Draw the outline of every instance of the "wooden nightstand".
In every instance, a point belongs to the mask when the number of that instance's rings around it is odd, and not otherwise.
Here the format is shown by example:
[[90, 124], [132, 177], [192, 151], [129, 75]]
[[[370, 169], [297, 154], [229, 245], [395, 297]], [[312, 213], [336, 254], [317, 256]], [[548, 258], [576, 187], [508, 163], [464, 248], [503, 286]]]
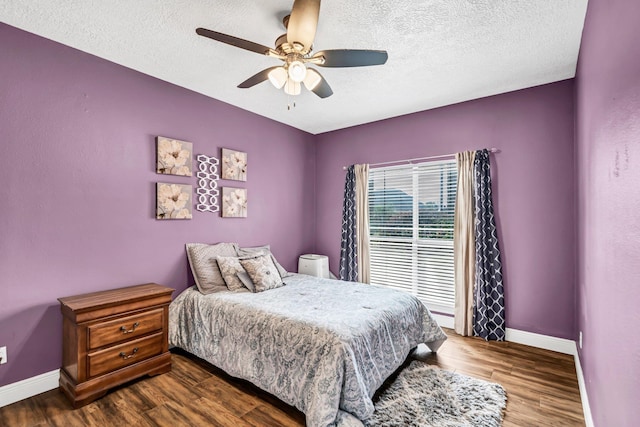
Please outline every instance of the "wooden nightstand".
[[146, 284], [135, 286], [62, 298], [59, 299], [63, 316], [63, 361], [60, 373], [60, 387], [76, 409], [104, 395], [111, 388], [141, 376], [161, 374], [171, 370], [171, 355], [168, 350], [168, 309], [173, 289], [155, 284]]

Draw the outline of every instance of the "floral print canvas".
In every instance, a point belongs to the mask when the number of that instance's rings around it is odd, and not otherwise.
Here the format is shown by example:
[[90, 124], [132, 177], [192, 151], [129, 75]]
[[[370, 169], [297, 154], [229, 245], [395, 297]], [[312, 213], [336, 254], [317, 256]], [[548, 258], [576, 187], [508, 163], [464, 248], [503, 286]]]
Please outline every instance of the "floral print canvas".
[[156, 219], [192, 219], [192, 185], [186, 185], [163, 183], [157, 183], [157, 196]]
[[247, 167], [247, 153], [223, 148], [222, 151], [222, 179], [231, 180], [246, 181]]
[[192, 176], [192, 143], [159, 136], [157, 138], [157, 158], [156, 173], [165, 174], [187, 176]]
[[247, 189], [226, 187], [222, 189], [222, 217], [247, 217]]

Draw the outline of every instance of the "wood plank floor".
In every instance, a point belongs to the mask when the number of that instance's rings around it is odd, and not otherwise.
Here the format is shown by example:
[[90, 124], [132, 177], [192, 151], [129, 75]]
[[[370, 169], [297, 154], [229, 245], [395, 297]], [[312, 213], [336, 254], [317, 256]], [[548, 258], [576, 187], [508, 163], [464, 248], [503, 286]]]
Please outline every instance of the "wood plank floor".
[[[206, 362], [180, 351], [175, 351], [172, 356], [172, 372], [163, 375], [143, 378], [114, 390], [101, 399], [74, 411], [61, 392], [55, 390], [0, 408], [0, 426], [12, 427], [79, 426], [171, 426], [295, 427], [304, 426], [304, 414], [246, 382], [230, 377]], [[463, 338], [446, 329], [449, 338], [436, 355], [431, 354], [420, 347], [415, 357], [445, 369], [502, 384], [507, 391], [508, 399], [503, 426], [585, 426], [576, 375], [572, 356], [511, 343], [486, 342], [477, 338]]]

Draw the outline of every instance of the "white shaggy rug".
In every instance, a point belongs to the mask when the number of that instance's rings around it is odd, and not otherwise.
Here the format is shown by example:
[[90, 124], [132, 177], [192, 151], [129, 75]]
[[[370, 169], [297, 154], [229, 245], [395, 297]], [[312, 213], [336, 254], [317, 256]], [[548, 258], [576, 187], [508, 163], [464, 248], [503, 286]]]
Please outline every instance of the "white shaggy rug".
[[375, 414], [363, 424], [368, 427], [425, 427], [429, 426], [440, 427], [497, 427], [501, 425], [503, 409], [506, 405], [506, 392], [501, 385], [484, 381], [448, 371], [414, 360], [400, 372], [396, 379], [374, 400]]

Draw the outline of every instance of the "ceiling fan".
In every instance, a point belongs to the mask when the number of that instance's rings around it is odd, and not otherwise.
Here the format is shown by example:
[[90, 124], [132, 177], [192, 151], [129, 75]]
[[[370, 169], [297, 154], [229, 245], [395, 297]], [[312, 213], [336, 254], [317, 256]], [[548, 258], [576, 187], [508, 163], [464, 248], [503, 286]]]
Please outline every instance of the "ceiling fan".
[[271, 48], [249, 41], [203, 28], [196, 28], [196, 34], [250, 51], [283, 60], [283, 65], [268, 68], [259, 72], [238, 85], [239, 88], [249, 88], [268, 79], [278, 89], [283, 88], [288, 95], [297, 95], [301, 93], [301, 84], [321, 98], [325, 98], [333, 94], [332, 89], [318, 71], [305, 65], [310, 64], [322, 67], [352, 67], [382, 65], [387, 61], [388, 56], [386, 51], [380, 50], [350, 50], [346, 49], [324, 50], [312, 54], [312, 50], [319, 16], [320, 0], [294, 0], [291, 14], [284, 17], [283, 22], [287, 32], [276, 39], [275, 48]]

